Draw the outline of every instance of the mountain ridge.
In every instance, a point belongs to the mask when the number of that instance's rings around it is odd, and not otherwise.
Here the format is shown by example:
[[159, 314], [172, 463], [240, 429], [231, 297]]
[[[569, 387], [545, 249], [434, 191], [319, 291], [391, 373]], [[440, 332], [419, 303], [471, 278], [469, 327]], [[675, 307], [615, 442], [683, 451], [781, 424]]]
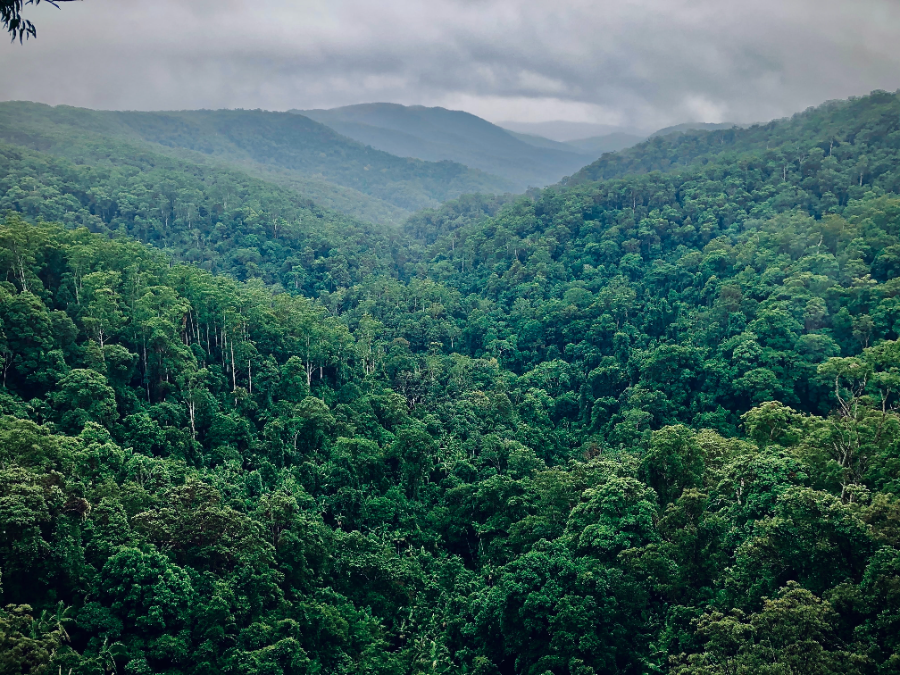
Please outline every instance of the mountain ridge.
[[[375, 211], [405, 215], [468, 192], [505, 192], [515, 187], [503, 179], [453, 162], [428, 162], [398, 157], [366, 146], [308, 118], [294, 114], [243, 110], [156, 112], [94, 111], [66, 106], [51, 107], [40, 104], [0, 102], [0, 138], [13, 143], [38, 144], [47, 151], [69, 156], [102, 145], [103, 139], [152, 144], [153, 151], [167, 153], [192, 152], [264, 174], [276, 173], [285, 184], [308, 185], [330, 196], [345, 210], [354, 211], [341, 190], [353, 190], [375, 199], [370, 204]], [[379, 201], [391, 204], [387, 209], [378, 207]]]
[[[783, 154], [792, 154], [798, 138], [817, 139], [824, 155], [829, 156], [835, 145], [855, 140], [860, 131], [870, 125], [889, 126], [899, 93], [878, 90], [867, 96], [827, 102], [787, 117], [761, 124], [706, 131], [696, 130], [656, 136], [620, 152], [607, 154], [564, 180], [560, 184], [571, 186], [581, 183], [658, 171], [676, 171], [744, 154], [772, 154], [778, 150]], [[802, 163], [804, 158], [792, 160]]]
[[528, 142], [504, 129], [470, 113], [437, 107], [410, 106], [388, 103], [369, 103], [324, 110], [296, 110], [292, 112], [309, 117], [359, 141], [393, 154], [415, 157], [432, 161], [447, 160], [456, 161], [511, 181], [519, 191], [554, 183], [585, 165], [591, 157], [570, 146]]
[[541, 122], [528, 122], [506, 121], [497, 123], [500, 127], [519, 133], [538, 135], [559, 142], [567, 142], [584, 138], [606, 135], [612, 133], [632, 133], [636, 135], [644, 134], [643, 130], [639, 130], [632, 127], [618, 125], [560, 120], [553, 120]]
[[888, 674], [900, 657], [900, 96], [878, 93], [747, 130], [704, 131], [660, 137], [601, 161], [602, 175], [513, 196], [466, 195], [411, 216], [400, 229], [356, 222], [246, 173], [150, 151], [162, 147], [74, 133], [68, 159], [24, 145], [58, 140], [30, 131], [0, 152], [0, 248], [0, 568], [0, 667], [4, 674], [259, 675], [474, 673], [480, 675]]

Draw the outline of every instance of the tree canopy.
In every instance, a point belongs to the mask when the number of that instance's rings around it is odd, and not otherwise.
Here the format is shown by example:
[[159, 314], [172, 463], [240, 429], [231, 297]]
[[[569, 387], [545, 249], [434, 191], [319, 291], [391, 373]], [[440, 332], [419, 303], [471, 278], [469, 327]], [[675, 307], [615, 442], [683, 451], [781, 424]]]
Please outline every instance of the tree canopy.
[[0, 319], [0, 673], [145, 674], [443, 673], [588, 675], [595, 674], [893, 673], [900, 662], [900, 192], [898, 96], [877, 94], [810, 112], [823, 131], [788, 120], [770, 126], [771, 145], [642, 172], [578, 181], [513, 198], [464, 197], [412, 217], [400, 231], [338, 216], [238, 168], [204, 166], [161, 156], [83, 155], [79, 162], [8, 144], [0, 161]]

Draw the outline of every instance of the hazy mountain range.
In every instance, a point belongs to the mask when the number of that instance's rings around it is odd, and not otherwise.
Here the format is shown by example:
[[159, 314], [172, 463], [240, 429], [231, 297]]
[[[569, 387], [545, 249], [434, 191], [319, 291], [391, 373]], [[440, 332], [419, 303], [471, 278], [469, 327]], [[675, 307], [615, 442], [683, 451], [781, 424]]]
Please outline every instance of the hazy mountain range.
[[615, 133], [628, 133], [642, 137], [648, 136], [653, 130], [644, 130], [633, 127], [614, 125], [558, 120], [541, 122], [527, 122], [507, 121], [499, 122], [499, 125], [506, 129], [519, 133], [539, 136], [564, 143], [592, 137], [603, 136]]
[[[19, 102], [0, 103], [0, 142], [26, 147], [80, 163], [151, 152], [197, 163], [229, 166], [291, 189], [323, 206], [369, 222], [399, 223], [416, 210], [432, 207], [466, 193], [504, 194], [555, 183], [580, 171], [603, 154], [628, 149], [647, 137], [608, 126], [557, 122], [543, 125], [511, 124], [517, 129], [507, 129], [468, 113], [441, 108], [375, 103], [325, 110], [278, 112], [242, 110], [147, 112], [117, 112]], [[546, 130], [559, 137], [564, 133], [609, 132], [563, 142], [518, 129]], [[684, 124], [655, 132], [654, 137], [697, 128], [710, 129], [731, 125]]]
[[590, 162], [589, 154], [574, 147], [544, 139], [528, 139], [466, 112], [419, 106], [404, 106], [386, 103], [374, 103], [324, 110], [295, 111], [330, 127], [340, 133], [372, 147], [395, 155], [431, 161], [449, 160], [499, 176], [513, 184], [517, 192], [533, 186], [538, 187], [553, 183]]
[[[492, 189], [507, 180], [455, 162], [404, 158], [370, 147], [302, 115], [253, 111], [110, 113], [23, 104], [0, 104], [0, 531], [0, 674], [254, 675], [476, 673], [483, 675], [896, 674], [900, 656], [900, 444], [900, 94], [876, 93], [748, 127], [665, 133], [596, 160], [548, 189], [517, 195], [466, 194], [387, 226], [341, 215], [314, 202], [308, 188], [364, 198], [360, 212], [436, 201], [463, 190]], [[418, 142], [457, 132], [459, 152], [488, 147], [563, 153], [548, 139], [508, 136], [498, 127], [442, 111], [400, 109]]]
[[388, 103], [372, 103], [328, 109], [292, 111], [315, 120], [346, 136], [377, 149], [396, 155], [431, 161], [452, 161], [493, 174], [509, 181], [520, 191], [528, 187], [540, 187], [556, 182], [606, 153], [627, 149], [648, 138], [696, 130], [707, 131], [732, 127], [730, 123], [686, 123], [651, 132], [629, 127], [565, 121], [554, 121], [538, 123], [504, 122], [496, 125], [469, 113], [436, 107], [410, 106]]
[[235, 110], [171, 112], [103, 112], [65, 106], [53, 107], [35, 103], [10, 102], [0, 104], [0, 140], [79, 162], [89, 158], [160, 153], [194, 162], [233, 166], [251, 174], [291, 188], [322, 205], [370, 221], [398, 223], [413, 211], [471, 192], [503, 193], [517, 188], [516, 182], [449, 161], [430, 162], [397, 156], [360, 143], [306, 117], [287, 113]]

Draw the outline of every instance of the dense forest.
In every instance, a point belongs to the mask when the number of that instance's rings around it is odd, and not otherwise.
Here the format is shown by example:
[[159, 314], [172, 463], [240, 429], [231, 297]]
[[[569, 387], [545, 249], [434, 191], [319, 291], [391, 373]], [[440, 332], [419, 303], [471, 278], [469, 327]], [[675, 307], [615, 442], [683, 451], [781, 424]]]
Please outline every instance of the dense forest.
[[515, 187], [515, 182], [450, 161], [427, 162], [407, 157], [400, 157], [366, 146], [302, 115], [254, 110], [232, 110], [172, 112], [116, 112], [18, 102], [0, 103], [0, 141], [86, 165], [131, 166], [134, 154], [163, 165], [169, 157], [204, 170], [222, 168], [240, 171], [291, 188], [316, 202], [353, 216], [380, 222], [397, 223], [412, 212], [472, 192], [501, 192]]
[[7, 144], [0, 153], [0, 285], [0, 592], [0, 673], [136, 674], [459, 673], [486, 675], [900, 674], [900, 97], [878, 92], [763, 126], [658, 137], [588, 167], [564, 184], [516, 197], [466, 195], [388, 229], [335, 214], [257, 176], [150, 153], [112, 162], [81, 162]]
[[743, 128], [734, 127], [703, 132], [689, 129], [675, 134], [679, 127], [660, 130], [646, 142], [618, 153], [608, 153], [564, 181], [568, 185], [654, 171], [665, 171], [696, 164], [714, 163], [727, 166], [739, 164], [745, 153], [752, 153], [773, 168], [780, 166], [785, 179], [788, 172], [798, 171], [814, 177], [820, 169], [841, 171], [853, 180], [823, 184], [824, 189], [836, 193], [854, 183], [862, 185], [891, 170], [897, 164], [897, 107], [896, 94], [878, 91], [864, 97], [833, 101], [797, 114], [791, 118]]
[[0, 144], [0, 209], [11, 209], [29, 217], [50, 220], [72, 227], [80, 226], [112, 236], [129, 235], [171, 252], [173, 256], [215, 272], [228, 273], [240, 278], [256, 277], [309, 293], [357, 282], [371, 270], [393, 271], [391, 248], [393, 238], [383, 228], [323, 209], [288, 189], [230, 169], [209, 167], [150, 154], [121, 152], [116, 163], [82, 164], [21, 148]]
[[532, 186], [542, 187], [557, 182], [560, 178], [577, 170], [601, 154], [542, 138], [520, 136], [469, 113], [442, 108], [381, 103], [354, 105], [326, 110], [295, 111], [360, 142], [401, 157], [412, 157], [432, 161], [451, 160], [506, 179], [515, 190], [522, 191]]

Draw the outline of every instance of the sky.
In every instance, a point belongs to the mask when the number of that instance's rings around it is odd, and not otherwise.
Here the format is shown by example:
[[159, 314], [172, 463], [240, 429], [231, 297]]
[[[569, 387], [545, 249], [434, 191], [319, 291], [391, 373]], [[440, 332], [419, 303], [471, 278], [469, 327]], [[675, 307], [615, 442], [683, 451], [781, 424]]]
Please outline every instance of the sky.
[[341, 0], [87, 0], [61, 4], [59, 11], [46, 3], [25, 8], [25, 15], [37, 25], [38, 37], [23, 44], [0, 44], [0, 100], [26, 100], [107, 109], [258, 108], [276, 110], [319, 108], [378, 101], [437, 106], [468, 111], [495, 122], [566, 120], [650, 130], [683, 122], [757, 122], [785, 116], [827, 100], [900, 87], [900, 0]]

